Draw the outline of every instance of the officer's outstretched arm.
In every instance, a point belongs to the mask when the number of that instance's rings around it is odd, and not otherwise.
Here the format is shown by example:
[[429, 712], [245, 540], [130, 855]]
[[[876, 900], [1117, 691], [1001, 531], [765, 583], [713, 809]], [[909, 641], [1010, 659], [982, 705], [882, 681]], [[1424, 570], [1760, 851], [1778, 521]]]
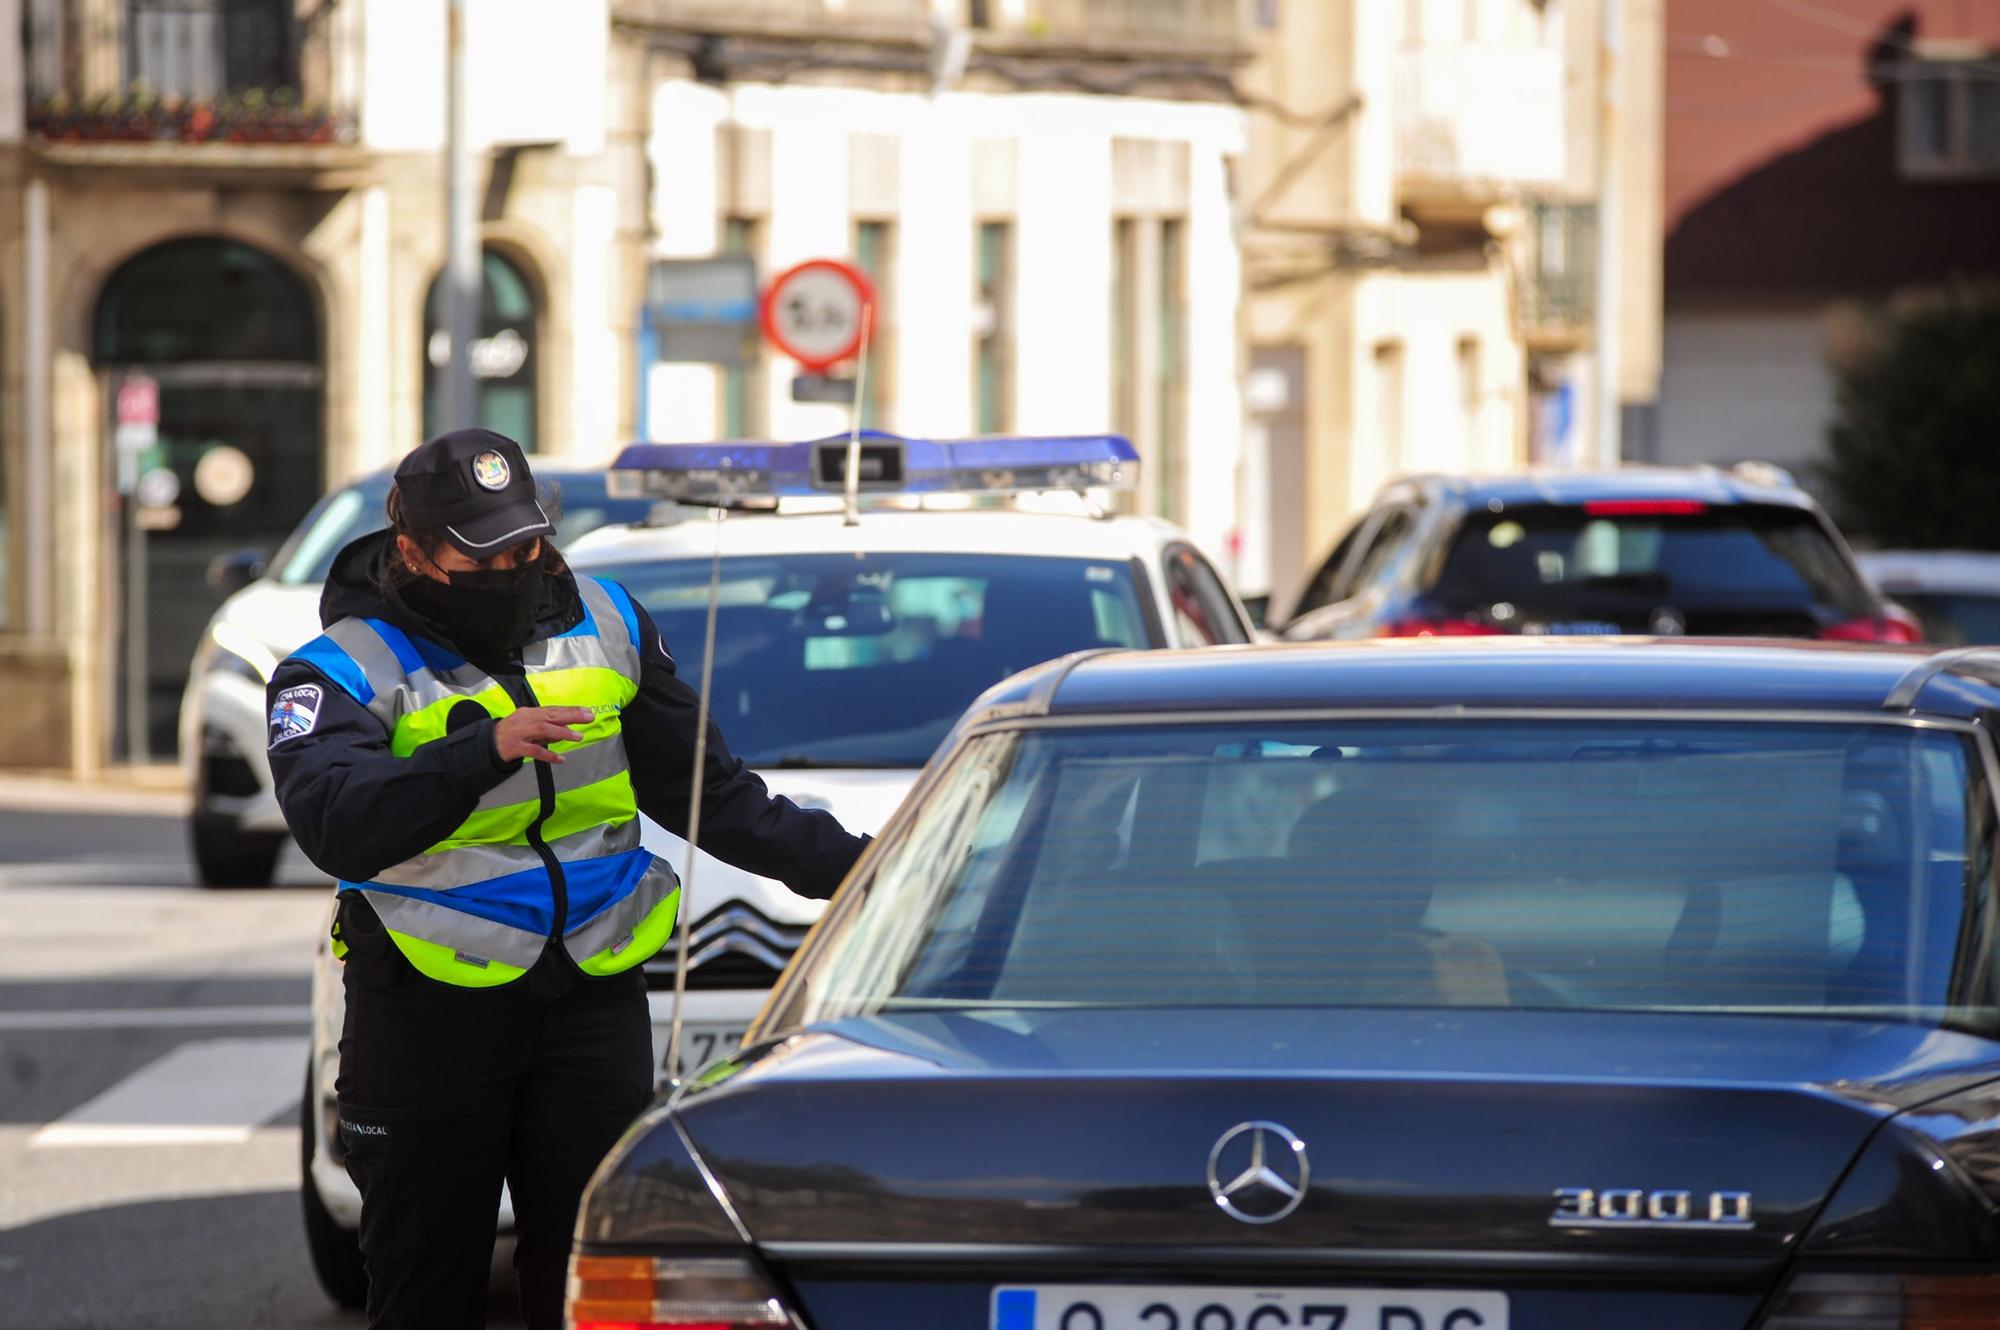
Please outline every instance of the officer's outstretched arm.
[[[712, 718], [708, 728], [700, 848], [741, 869], [781, 881], [800, 896], [830, 897], [860, 853], [866, 839], [849, 834], [828, 811], [803, 809], [784, 797], [772, 795], [759, 777], [732, 753]], [[673, 833], [685, 836], [698, 712], [698, 691], [681, 679], [654, 623], [635, 601], [641, 649], [640, 692], [621, 717], [636, 802], [642, 811]]]
[[498, 760], [491, 718], [460, 728], [400, 759], [392, 754], [384, 725], [355, 698], [312, 666], [287, 658], [267, 686], [271, 718], [269, 753], [278, 800], [298, 845], [316, 866], [343, 881], [364, 882], [437, 843], [464, 821], [483, 794], [504, 779], [518, 764]]

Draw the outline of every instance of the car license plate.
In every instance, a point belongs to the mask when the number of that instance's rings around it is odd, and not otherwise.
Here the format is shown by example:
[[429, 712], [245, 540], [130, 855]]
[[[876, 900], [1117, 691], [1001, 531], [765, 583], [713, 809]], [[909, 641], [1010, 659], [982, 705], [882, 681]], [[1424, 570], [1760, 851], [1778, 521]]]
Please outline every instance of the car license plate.
[[998, 1288], [993, 1292], [990, 1330], [1507, 1330], [1509, 1300], [1501, 1293], [1369, 1288], [1267, 1289], [1185, 1286], [1044, 1285]]
[[678, 1061], [678, 1075], [685, 1076], [717, 1058], [734, 1051], [743, 1039], [745, 1031], [740, 1027], [689, 1022], [682, 1025]]

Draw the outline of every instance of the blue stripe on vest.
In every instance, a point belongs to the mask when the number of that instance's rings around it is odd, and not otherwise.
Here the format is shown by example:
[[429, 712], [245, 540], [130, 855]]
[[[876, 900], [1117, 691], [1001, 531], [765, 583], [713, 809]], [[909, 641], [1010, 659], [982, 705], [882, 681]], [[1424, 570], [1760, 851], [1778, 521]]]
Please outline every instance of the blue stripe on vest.
[[364, 706], [371, 702], [375, 694], [360, 665], [329, 637], [322, 635], [292, 653], [292, 658], [310, 665]]
[[374, 631], [395, 656], [401, 670], [407, 675], [413, 675], [426, 666], [412, 639], [399, 628], [381, 619], [367, 618], [362, 621]]
[[642, 847], [619, 854], [565, 863], [564, 870], [568, 891], [567, 931], [573, 932], [630, 895], [651, 865], [653, 854]]
[[547, 935], [553, 923], [553, 900], [546, 871], [538, 865], [531, 869], [463, 887], [443, 891], [410, 887], [377, 881], [364, 884], [367, 889], [436, 904], [479, 919], [495, 922], [537, 935]]
[[579, 604], [582, 611], [582, 617], [576, 625], [557, 636], [561, 638], [597, 636], [598, 632], [594, 616], [587, 601], [579, 598]]
[[618, 610], [627, 630], [628, 639], [643, 657], [644, 647], [640, 640], [637, 612], [627, 590], [619, 583], [603, 579], [593, 579], [611, 599]]

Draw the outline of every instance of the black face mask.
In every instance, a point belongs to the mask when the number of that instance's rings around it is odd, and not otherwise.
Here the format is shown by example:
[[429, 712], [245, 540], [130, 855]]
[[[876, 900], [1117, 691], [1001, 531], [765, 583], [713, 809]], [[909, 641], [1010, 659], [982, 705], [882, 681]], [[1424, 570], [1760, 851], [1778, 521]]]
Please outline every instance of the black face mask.
[[401, 587], [401, 597], [414, 610], [446, 631], [455, 645], [471, 653], [488, 657], [512, 655], [531, 640], [544, 587], [544, 575], [538, 561], [514, 568], [451, 572], [448, 585], [423, 576]]

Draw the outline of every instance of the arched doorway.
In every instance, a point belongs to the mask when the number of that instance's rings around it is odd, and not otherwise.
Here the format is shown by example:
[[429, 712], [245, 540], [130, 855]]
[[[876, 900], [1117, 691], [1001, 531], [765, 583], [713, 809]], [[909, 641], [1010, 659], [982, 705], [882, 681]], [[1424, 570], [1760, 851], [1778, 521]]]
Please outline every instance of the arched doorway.
[[540, 300], [522, 268], [500, 253], [489, 248], [483, 252], [481, 308], [471, 359], [477, 390], [479, 418], [476, 422], [442, 422], [439, 409], [443, 378], [442, 371], [450, 356], [449, 334], [445, 329], [442, 275], [431, 283], [425, 306], [423, 433], [428, 438], [446, 429], [476, 424], [510, 437], [530, 453], [538, 450], [538, 356]]
[[[173, 754], [180, 695], [203, 629], [223, 594], [207, 585], [206, 568], [218, 554], [249, 547], [273, 551], [319, 495], [324, 475], [321, 338], [315, 300], [303, 279], [275, 258], [249, 246], [218, 238], [193, 238], [156, 245], [124, 263], [105, 283], [97, 305], [93, 344], [111, 434], [124, 442], [110, 461], [128, 491], [120, 540], [119, 752], [129, 760]], [[119, 420], [140, 413], [148, 396], [156, 399], [155, 423]]]

